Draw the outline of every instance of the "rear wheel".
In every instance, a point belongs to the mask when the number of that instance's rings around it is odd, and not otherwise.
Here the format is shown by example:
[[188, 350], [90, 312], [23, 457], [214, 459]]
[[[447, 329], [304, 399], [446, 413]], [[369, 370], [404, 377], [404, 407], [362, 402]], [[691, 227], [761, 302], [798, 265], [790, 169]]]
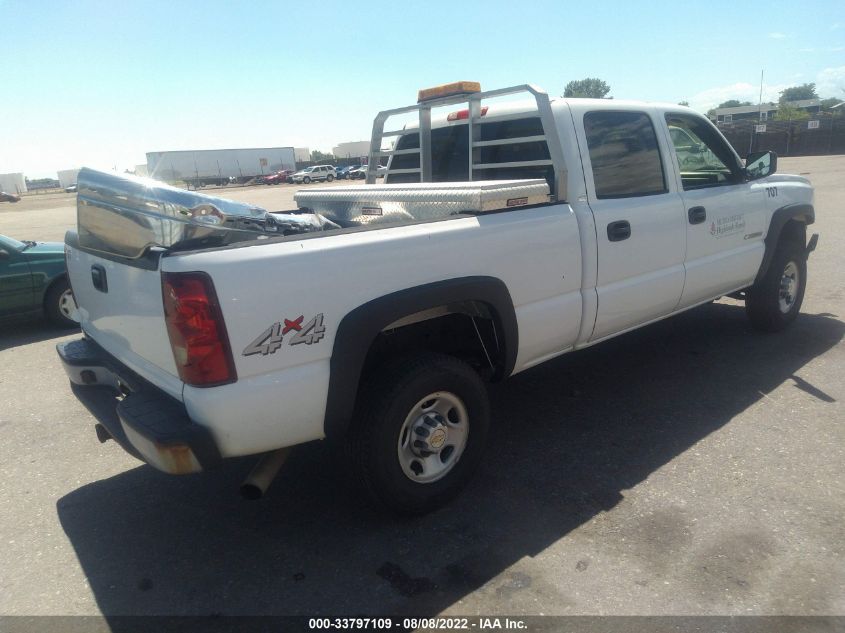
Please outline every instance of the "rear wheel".
[[746, 293], [746, 311], [753, 326], [763, 331], [773, 332], [783, 330], [797, 317], [803, 301], [807, 278], [806, 253], [802, 243], [795, 241], [786, 241], [780, 243], [765, 275]]
[[476, 372], [466, 363], [446, 355], [427, 353], [392, 363], [378, 370], [377, 376], [364, 387], [348, 439], [351, 461], [359, 480], [374, 499], [395, 512], [406, 515], [425, 514], [445, 504], [459, 493], [469, 480], [480, 462], [489, 426], [490, 413], [485, 385]]
[[77, 322], [72, 317], [76, 311], [77, 307], [68, 282], [66, 278], [62, 278], [54, 283], [46, 293], [44, 307], [46, 313], [51, 322], [59, 327], [68, 328], [74, 328], [79, 327]]
[[328, 182], [332, 182], [334, 178], [335, 177], [331, 174], [328, 174], [326, 177], [326, 181]]

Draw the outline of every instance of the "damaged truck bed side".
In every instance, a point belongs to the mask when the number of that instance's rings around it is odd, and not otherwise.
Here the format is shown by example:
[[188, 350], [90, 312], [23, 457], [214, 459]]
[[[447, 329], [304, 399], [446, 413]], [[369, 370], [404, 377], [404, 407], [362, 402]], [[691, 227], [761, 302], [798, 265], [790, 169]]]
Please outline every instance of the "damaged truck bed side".
[[[745, 299], [750, 320], [760, 329], [779, 330], [797, 317], [806, 283], [807, 257], [817, 238], [807, 240], [806, 225], [813, 223], [812, 190], [806, 178], [776, 175], [776, 155], [761, 152], [743, 163], [712, 124], [686, 107], [635, 102], [551, 99], [531, 85], [482, 93], [471, 83], [465, 82], [421, 92], [419, 104], [378, 114], [374, 125], [368, 184], [310, 189], [296, 194], [297, 209], [273, 212], [137, 179], [84, 170], [79, 175], [78, 229], [66, 237], [69, 276], [78, 306], [84, 336], [57, 349], [79, 398], [108, 394], [111, 415], [99, 415], [98, 436], [116, 439], [125, 449], [162, 471], [176, 474], [206, 470], [228, 456], [263, 455], [243, 490], [260, 497], [292, 445], [323, 438], [343, 443], [357, 479], [374, 499], [397, 512], [416, 515], [444, 504], [459, 492], [481, 460], [491, 414], [484, 382], [497, 381], [573, 349], [582, 348], [729, 293]], [[669, 129], [679, 127], [705, 147], [692, 163], [674, 143]], [[375, 185], [375, 166], [385, 156], [389, 163], [383, 185]], [[417, 119], [385, 132], [385, 122], [410, 115]], [[434, 118], [432, 108], [466, 107]], [[528, 101], [501, 101], [517, 93], [528, 93]]]

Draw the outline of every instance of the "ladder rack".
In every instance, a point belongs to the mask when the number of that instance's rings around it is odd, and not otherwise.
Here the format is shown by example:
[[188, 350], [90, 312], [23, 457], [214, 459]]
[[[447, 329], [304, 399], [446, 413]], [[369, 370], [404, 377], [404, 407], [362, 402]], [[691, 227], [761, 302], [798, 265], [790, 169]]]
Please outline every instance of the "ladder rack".
[[[552, 189], [552, 200], [566, 200], [566, 171], [560, 139], [557, 133], [548, 93], [528, 83], [507, 88], [483, 92], [465, 93], [428, 100], [414, 105], [380, 112], [374, 119], [370, 148], [366, 183], [371, 185], [375, 183], [380, 158], [409, 154], [419, 154], [420, 159], [418, 168], [389, 170], [388, 174], [419, 174], [419, 182], [432, 182], [431, 127], [431, 108], [454, 105], [466, 104], [468, 111], [467, 119], [469, 179], [474, 180], [474, 171], [497, 168], [553, 165], [554, 181]], [[523, 117], [524, 114], [491, 115], [482, 119], [481, 100], [527, 92], [534, 97], [544, 134], [515, 138], [508, 138], [480, 141], [480, 124]], [[545, 141], [549, 152], [549, 159], [500, 163], [476, 163], [474, 149], [509, 144], [534, 142]], [[385, 138], [401, 136], [410, 133], [409, 129], [384, 131], [385, 122], [391, 117], [417, 111], [418, 119], [419, 148], [392, 150], [381, 149]]]

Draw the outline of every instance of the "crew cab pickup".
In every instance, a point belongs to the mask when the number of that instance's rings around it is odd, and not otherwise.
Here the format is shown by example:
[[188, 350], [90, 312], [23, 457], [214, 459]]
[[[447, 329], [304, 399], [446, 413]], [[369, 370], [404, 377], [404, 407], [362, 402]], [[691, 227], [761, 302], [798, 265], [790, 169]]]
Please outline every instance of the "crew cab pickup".
[[[228, 457], [262, 454], [243, 491], [260, 497], [291, 446], [323, 438], [343, 446], [354, 476], [375, 499], [398, 513], [419, 514], [440, 506], [457, 494], [481, 460], [491, 413], [486, 386], [562, 354], [592, 345], [729, 294], [744, 301], [752, 324], [765, 331], [781, 330], [798, 316], [807, 282], [807, 259], [818, 237], [807, 238], [807, 226], [814, 222], [813, 191], [805, 177], [776, 174], [776, 154], [767, 151], [741, 159], [707, 118], [683, 106], [615, 100], [553, 99], [529, 84], [482, 93], [476, 84], [464, 82], [421, 91], [418, 104], [379, 113], [374, 122], [367, 184], [298, 191], [296, 209], [274, 212], [134, 178], [83, 170], [78, 179], [78, 229], [65, 237], [69, 277], [79, 308], [83, 337], [57, 347], [78, 398], [109, 397], [109, 407], [96, 407], [100, 440], [112, 439], [155, 468], [175, 474], [206, 470]], [[389, 160], [383, 183], [376, 184], [376, 164]]]

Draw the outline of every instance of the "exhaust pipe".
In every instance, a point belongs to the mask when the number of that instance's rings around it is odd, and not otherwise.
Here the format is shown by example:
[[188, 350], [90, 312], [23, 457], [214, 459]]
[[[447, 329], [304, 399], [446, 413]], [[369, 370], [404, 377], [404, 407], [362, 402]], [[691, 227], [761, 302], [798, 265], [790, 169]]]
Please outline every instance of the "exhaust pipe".
[[263, 455], [244, 481], [240, 488], [241, 495], [248, 500], [256, 500], [262, 497], [276, 476], [279, 470], [286, 460], [291, 448], [288, 447], [269, 452]]

